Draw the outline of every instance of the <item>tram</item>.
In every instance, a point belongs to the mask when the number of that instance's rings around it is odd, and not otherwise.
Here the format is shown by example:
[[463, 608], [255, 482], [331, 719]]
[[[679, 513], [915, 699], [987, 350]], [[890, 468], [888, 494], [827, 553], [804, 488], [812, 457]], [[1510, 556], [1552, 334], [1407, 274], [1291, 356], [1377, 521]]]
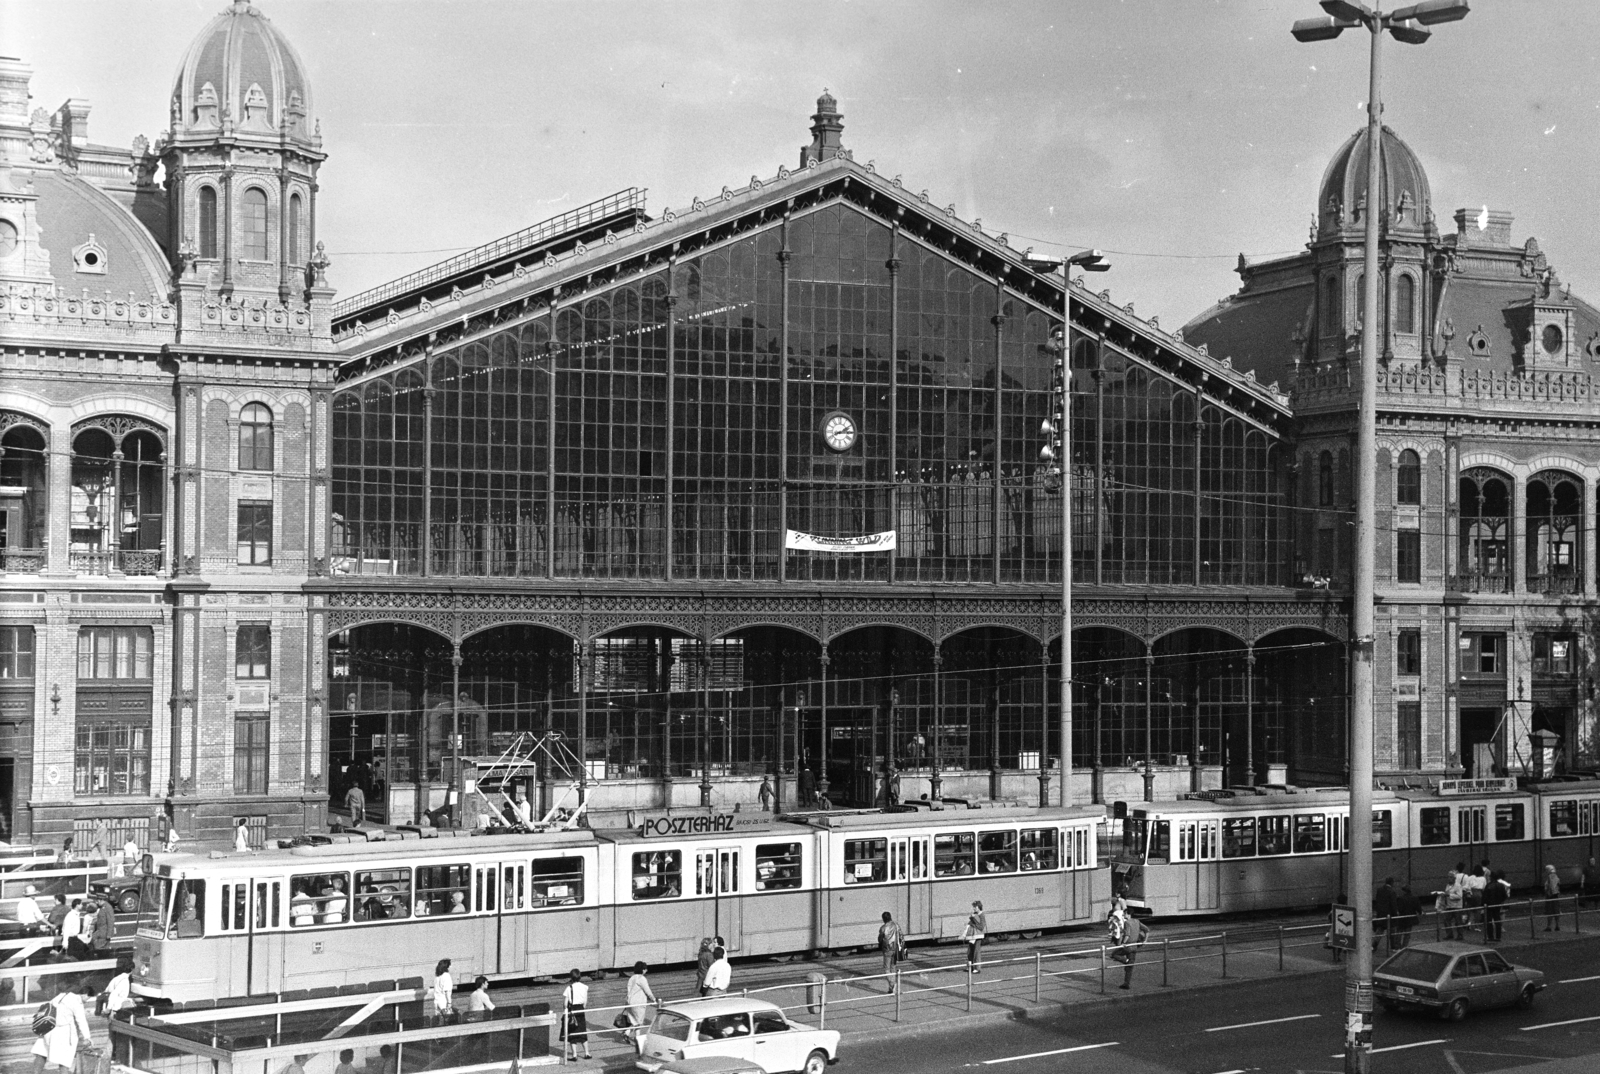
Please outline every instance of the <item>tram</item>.
[[437, 833], [435, 837], [336, 843], [265, 852], [157, 855], [141, 890], [132, 986], [139, 995], [176, 1001], [352, 985], [429, 973], [437, 960], [450, 957], [456, 977], [519, 978], [627, 966], [638, 959], [657, 964], [693, 961], [702, 937], [720, 935], [735, 958], [874, 944], [883, 911], [893, 912], [913, 941], [957, 937], [973, 899], [983, 899], [992, 931], [1023, 931], [1100, 921], [1110, 897], [1110, 876], [1096, 858], [1101, 809], [1035, 809], [1002, 807], [878, 814], [817, 814], [773, 819], [729, 814], [648, 819], [633, 829], [587, 829], [531, 834]]
[[[1264, 788], [1130, 808], [1120, 848], [1112, 857], [1113, 883], [1134, 908], [1159, 916], [1216, 914], [1328, 904], [1344, 895], [1350, 813], [1348, 791], [1342, 788]], [[1390, 876], [1422, 897], [1446, 886], [1448, 871], [1459, 863], [1476, 866], [1487, 860], [1517, 887], [1535, 887], [1544, 864], [1555, 864], [1564, 886], [1575, 883], [1584, 863], [1600, 851], [1600, 780], [1519, 785], [1515, 779], [1441, 782], [1434, 790], [1374, 791], [1372, 809], [1374, 876]]]

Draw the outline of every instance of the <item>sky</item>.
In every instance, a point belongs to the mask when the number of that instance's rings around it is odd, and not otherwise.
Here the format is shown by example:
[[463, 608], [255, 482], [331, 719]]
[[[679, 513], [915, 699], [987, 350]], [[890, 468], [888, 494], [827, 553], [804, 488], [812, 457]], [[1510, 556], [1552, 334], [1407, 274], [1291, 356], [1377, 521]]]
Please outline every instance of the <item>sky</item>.
[[[1044, 257], [1097, 246], [1114, 267], [1092, 282], [1173, 328], [1237, 289], [1237, 256], [1259, 260], [1303, 249], [1323, 169], [1340, 144], [1365, 123], [1368, 37], [1363, 30], [1309, 46], [1290, 37], [1292, 21], [1321, 14], [1313, 0], [1117, 0], [875, 2], [738, 0], [264, 0], [257, 6], [289, 37], [308, 68], [328, 158], [319, 177], [318, 230], [334, 263], [329, 278], [344, 297], [629, 186], [647, 187], [652, 216], [797, 164], [819, 93], [831, 90], [845, 119], [844, 144], [879, 171]], [[1417, 152], [1428, 174], [1441, 229], [1451, 231], [1456, 208], [1511, 211], [1515, 242], [1535, 235], [1561, 278], [1590, 300], [1600, 300], [1600, 1], [1472, 0], [1473, 12], [1419, 47], [1383, 41], [1385, 121]], [[90, 140], [119, 146], [164, 129], [174, 74], [185, 49], [225, 0], [0, 0], [0, 50], [33, 66], [33, 105], [53, 110], [70, 96], [88, 100]]]

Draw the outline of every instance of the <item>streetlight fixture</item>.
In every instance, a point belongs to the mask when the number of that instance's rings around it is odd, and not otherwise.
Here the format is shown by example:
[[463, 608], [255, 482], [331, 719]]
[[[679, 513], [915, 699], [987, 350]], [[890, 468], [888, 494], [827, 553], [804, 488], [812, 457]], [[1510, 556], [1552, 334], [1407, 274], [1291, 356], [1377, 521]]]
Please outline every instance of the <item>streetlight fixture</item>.
[[[1054, 413], [1040, 425], [1045, 441], [1039, 457], [1046, 466], [1044, 485], [1047, 492], [1059, 492], [1062, 498], [1062, 561], [1060, 700], [1059, 724], [1061, 779], [1060, 805], [1067, 807], [1071, 803], [1072, 745], [1071, 635], [1072, 625], [1072, 517], [1070, 409], [1070, 304], [1071, 270], [1076, 267], [1088, 272], [1105, 272], [1111, 268], [1100, 249], [1087, 249], [1063, 259], [1063, 326], [1053, 373]], [[1047, 757], [1041, 741], [1039, 778], [1039, 799], [1041, 807], [1049, 805]], [[1032, 262], [1036, 269], [1054, 271], [1054, 261]]]
[[1356, 434], [1356, 548], [1350, 620], [1351, 756], [1349, 768], [1350, 823], [1347, 844], [1350, 862], [1348, 891], [1355, 918], [1354, 948], [1346, 964], [1344, 1070], [1350, 1074], [1366, 1074], [1370, 1070], [1372, 1013], [1372, 884], [1373, 680], [1375, 519], [1375, 423], [1377, 396], [1379, 234], [1383, 203], [1379, 195], [1381, 153], [1380, 44], [1384, 31], [1406, 44], [1422, 44], [1432, 33], [1425, 26], [1463, 19], [1469, 12], [1468, 0], [1427, 0], [1386, 13], [1353, 0], [1319, 0], [1326, 17], [1295, 21], [1291, 34], [1301, 42], [1331, 40], [1347, 29], [1363, 26], [1370, 34], [1366, 193], [1360, 384]]

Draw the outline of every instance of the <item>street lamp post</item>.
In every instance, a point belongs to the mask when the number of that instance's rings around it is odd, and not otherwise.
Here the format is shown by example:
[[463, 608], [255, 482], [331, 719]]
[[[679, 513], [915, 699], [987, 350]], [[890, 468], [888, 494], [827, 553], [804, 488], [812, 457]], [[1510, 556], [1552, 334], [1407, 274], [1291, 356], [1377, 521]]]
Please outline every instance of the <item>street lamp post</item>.
[[[1062, 499], [1062, 561], [1060, 703], [1059, 725], [1061, 780], [1060, 802], [1063, 807], [1070, 806], [1073, 753], [1071, 737], [1072, 725], [1071, 633], [1072, 629], [1072, 571], [1073, 567], [1070, 396], [1071, 383], [1070, 334], [1071, 271], [1075, 266], [1087, 272], [1104, 272], [1111, 268], [1100, 249], [1091, 249], [1068, 256], [1063, 263], [1063, 322], [1058, 355], [1054, 364], [1055, 413], [1043, 421], [1040, 432], [1046, 438], [1039, 457], [1046, 465], [1046, 491], [1059, 491]], [[1048, 805], [1048, 775], [1045, 744], [1042, 740], [1040, 755], [1040, 806]], [[1054, 262], [1041, 262], [1040, 267], [1054, 268]]]
[[1350, 621], [1351, 715], [1349, 786], [1351, 819], [1347, 844], [1350, 862], [1348, 895], [1355, 913], [1354, 949], [1346, 965], [1344, 1070], [1350, 1074], [1365, 1074], [1370, 1069], [1372, 1012], [1372, 853], [1371, 810], [1373, 771], [1373, 675], [1375, 520], [1375, 431], [1379, 313], [1379, 228], [1384, 202], [1379, 191], [1381, 150], [1380, 42], [1385, 31], [1405, 44], [1423, 44], [1431, 34], [1426, 25], [1459, 20], [1469, 12], [1468, 0], [1427, 0], [1386, 13], [1352, 0], [1320, 0], [1327, 17], [1296, 21], [1291, 33], [1300, 42], [1330, 40], [1349, 28], [1366, 27], [1370, 36], [1366, 196], [1364, 215], [1364, 278], [1359, 399], [1356, 434], [1356, 526], [1355, 563]]

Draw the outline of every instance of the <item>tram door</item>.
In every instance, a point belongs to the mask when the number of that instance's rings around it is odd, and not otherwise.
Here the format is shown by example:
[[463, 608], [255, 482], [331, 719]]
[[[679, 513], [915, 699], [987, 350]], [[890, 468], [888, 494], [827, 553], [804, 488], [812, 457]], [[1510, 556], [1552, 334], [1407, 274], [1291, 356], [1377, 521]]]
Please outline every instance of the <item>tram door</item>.
[[523, 861], [507, 861], [498, 864], [499, 873], [498, 960], [498, 971], [502, 973], [524, 972], [527, 968], [530, 922], [528, 913], [528, 864]]
[[926, 836], [896, 837], [888, 839], [888, 881], [904, 884], [906, 895], [900, 919], [908, 936], [927, 935], [931, 930], [931, 893], [928, 881], [930, 874], [930, 839]]
[[730, 955], [742, 948], [743, 904], [740, 896], [741, 854], [738, 847], [702, 848], [696, 854], [696, 895], [710, 898], [711, 913], [707, 917], [707, 924], [713, 934], [723, 936]]
[[[480, 863], [473, 866], [471, 909], [475, 912], [498, 913], [498, 872], [495, 863]], [[478, 964], [485, 972], [496, 973], [501, 972], [500, 957], [500, 938], [502, 922], [498, 914], [492, 922], [485, 922], [479, 933], [479, 953]]]
[[1180, 897], [1180, 909], [1189, 911], [1217, 909], [1219, 900], [1218, 883], [1218, 854], [1220, 821], [1212, 819], [1174, 821], [1174, 861], [1193, 864], [1192, 872], [1188, 869], [1183, 870], [1182, 891]]
[[252, 886], [251, 950], [247, 968], [247, 994], [279, 993], [284, 987], [283, 980], [285, 933], [283, 883], [281, 877], [253, 881]]

